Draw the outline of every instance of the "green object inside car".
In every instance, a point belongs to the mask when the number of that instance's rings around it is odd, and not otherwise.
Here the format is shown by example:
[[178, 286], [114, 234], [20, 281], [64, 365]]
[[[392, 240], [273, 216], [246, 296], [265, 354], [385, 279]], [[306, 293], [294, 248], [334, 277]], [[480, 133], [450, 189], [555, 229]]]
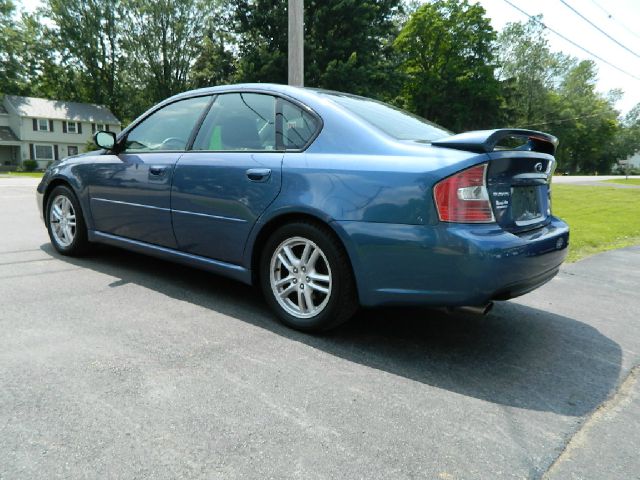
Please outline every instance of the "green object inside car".
[[208, 149], [211, 150], [222, 150], [221, 130], [221, 126], [215, 126], [212, 133], [210, 140]]

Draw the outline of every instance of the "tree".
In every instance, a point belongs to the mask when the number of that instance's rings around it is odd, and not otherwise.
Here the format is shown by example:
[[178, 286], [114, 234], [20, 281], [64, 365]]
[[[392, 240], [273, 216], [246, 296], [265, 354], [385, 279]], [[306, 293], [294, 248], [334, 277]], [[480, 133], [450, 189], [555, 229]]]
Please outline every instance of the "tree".
[[503, 108], [507, 124], [516, 127], [548, 131], [560, 139], [560, 145], [556, 154], [559, 170], [574, 173], [608, 173], [615, 162], [624, 152], [617, 111], [613, 108], [622, 93], [614, 91], [604, 95], [596, 91], [597, 71], [595, 64], [590, 61], [579, 61], [575, 58], [550, 50], [541, 18], [537, 17], [525, 23], [509, 23], [498, 38], [499, 63], [498, 75], [503, 85], [505, 102]]
[[307, 59], [305, 67], [305, 78], [309, 85], [376, 97], [389, 97], [394, 87], [394, 67], [392, 43], [397, 33], [397, 28], [394, 19], [402, 9], [398, 0], [343, 0], [341, 1], [311, 1], [305, 3], [305, 32], [306, 36], [305, 53]]
[[47, 0], [41, 13], [50, 22], [41, 22], [41, 43], [47, 46], [38, 59], [38, 71], [33, 82], [33, 90], [42, 96], [107, 105], [117, 116], [127, 122], [157, 102], [176, 93], [186, 90], [191, 86], [190, 74], [195, 61], [201, 51], [203, 25], [207, 23], [209, 8], [199, 0]]
[[233, 49], [236, 44], [236, 36], [231, 28], [233, 24], [232, 20], [233, 16], [232, 5], [227, 1], [223, 1], [214, 5], [208, 23], [200, 51], [191, 71], [191, 82], [194, 87], [204, 87], [232, 83], [236, 73], [236, 59]]
[[22, 63], [21, 54], [24, 50], [24, 37], [19, 27], [14, 20], [15, 6], [11, 0], [0, 0], [0, 93], [11, 94], [23, 94], [28, 89], [26, 73]]
[[558, 137], [561, 143], [556, 154], [559, 169], [573, 173], [608, 173], [617, 159], [614, 150], [614, 142], [619, 129], [618, 114], [613, 105], [622, 92], [611, 92], [609, 96], [604, 96], [595, 90], [597, 78], [596, 65], [591, 61], [581, 61], [568, 71], [558, 88], [551, 93], [553, 107], [556, 117], [543, 127]]
[[[635, 107], [630, 110], [624, 118], [620, 129], [614, 143], [614, 147], [617, 153], [616, 158], [622, 160], [626, 160], [635, 153], [640, 152], [640, 102]], [[631, 173], [630, 163], [624, 169], [627, 174]]]
[[57, 56], [54, 60], [45, 58], [42, 65], [44, 78], [40, 80], [41, 89], [50, 90], [60, 99], [74, 100], [106, 105], [117, 114], [123, 114], [122, 92], [119, 86], [119, 74], [122, 68], [123, 60], [120, 43], [121, 39], [123, 15], [120, 0], [48, 0], [43, 13], [53, 24], [45, 29], [45, 40]]
[[235, 6], [235, 13], [234, 17], [236, 24], [235, 29], [238, 34], [238, 48], [239, 54], [237, 80], [243, 82], [258, 82], [287, 83], [287, 19], [286, 2], [279, 0], [239, 0], [234, 2]]
[[575, 60], [562, 54], [551, 52], [546, 36], [545, 29], [541, 22], [541, 17], [536, 17], [524, 23], [508, 23], [498, 37], [497, 42], [498, 79], [503, 82], [505, 101], [505, 119], [508, 124], [515, 127], [523, 127], [542, 123], [555, 116], [550, 92], [559, 85], [569, 68], [575, 66]]
[[138, 97], [149, 106], [156, 102], [188, 89], [191, 70], [200, 53], [210, 8], [209, 3], [201, 0], [124, 0], [126, 15], [123, 21], [126, 26], [126, 36], [123, 37], [122, 46], [127, 53], [129, 64], [127, 70], [128, 76], [127, 81], [131, 87], [136, 88]]
[[[306, 0], [305, 5], [305, 85], [363, 94], [375, 97], [386, 97], [393, 79], [393, 66], [390, 46], [397, 29], [394, 19], [401, 9], [401, 0]], [[235, 10], [236, 29], [239, 39], [238, 81], [287, 83], [287, 2], [279, 0], [239, 0], [234, 2]]]
[[495, 126], [500, 112], [500, 85], [494, 75], [494, 42], [496, 35], [482, 7], [478, 4], [470, 5], [467, 0], [436, 0], [422, 6], [412, 15], [395, 40], [394, 47], [402, 61], [401, 71], [405, 78], [402, 91], [406, 107], [420, 115], [455, 131]]

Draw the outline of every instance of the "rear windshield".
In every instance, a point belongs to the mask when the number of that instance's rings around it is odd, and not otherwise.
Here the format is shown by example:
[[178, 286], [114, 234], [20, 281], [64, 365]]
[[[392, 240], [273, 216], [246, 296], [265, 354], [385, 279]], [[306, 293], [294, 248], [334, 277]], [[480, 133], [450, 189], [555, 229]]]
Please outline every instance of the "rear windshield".
[[400, 140], [433, 141], [451, 135], [451, 132], [422, 118], [403, 110], [381, 102], [362, 97], [331, 92], [325, 94], [338, 104], [389, 135]]

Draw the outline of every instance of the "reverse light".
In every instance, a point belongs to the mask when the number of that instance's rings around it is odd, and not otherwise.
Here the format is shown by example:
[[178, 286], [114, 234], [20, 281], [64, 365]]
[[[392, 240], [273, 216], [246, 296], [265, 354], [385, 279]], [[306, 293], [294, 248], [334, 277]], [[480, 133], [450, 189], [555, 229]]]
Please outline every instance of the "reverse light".
[[489, 223], [495, 221], [486, 185], [486, 171], [489, 164], [485, 163], [464, 170], [445, 179], [436, 184], [434, 188], [434, 195], [436, 206], [440, 220], [445, 222], [466, 223]]

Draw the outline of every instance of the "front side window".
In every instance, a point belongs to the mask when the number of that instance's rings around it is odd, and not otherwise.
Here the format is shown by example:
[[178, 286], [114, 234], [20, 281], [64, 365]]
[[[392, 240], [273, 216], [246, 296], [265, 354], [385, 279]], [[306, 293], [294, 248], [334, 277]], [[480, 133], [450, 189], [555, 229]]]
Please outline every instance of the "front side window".
[[451, 135], [451, 132], [422, 118], [400, 109], [384, 103], [367, 98], [351, 95], [325, 92], [324, 94], [336, 103], [387, 134], [399, 140], [419, 140], [428, 142]]
[[77, 155], [78, 153], [78, 147], [76, 146], [68, 146], [68, 155], [70, 156]]
[[193, 146], [193, 150], [226, 151], [272, 151], [276, 149], [275, 117], [275, 98], [271, 95], [248, 93], [232, 93], [219, 95], [212, 106], [200, 129]]
[[49, 121], [46, 119], [39, 119], [38, 122], [38, 130], [41, 131], [49, 131]]
[[316, 132], [319, 126], [319, 121], [304, 109], [282, 99], [282, 143], [285, 149], [301, 149], [306, 145]]
[[67, 132], [70, 133], [76, 133], [77, 131], [77, 123], [75, 122], [68, 122], [67, 125]]
[[54, 156], [53, 147], [52, 145], [35, 145], [35, 160], [53, 160]]
[[203, 96], [183, 100], [172, 103], [155, 112], [138, 124], [127, 136], [125, 146], [125, 151], [130, 153], [162, 151], [184, 151], [194, 126], [211, 100], [209, 96]]

